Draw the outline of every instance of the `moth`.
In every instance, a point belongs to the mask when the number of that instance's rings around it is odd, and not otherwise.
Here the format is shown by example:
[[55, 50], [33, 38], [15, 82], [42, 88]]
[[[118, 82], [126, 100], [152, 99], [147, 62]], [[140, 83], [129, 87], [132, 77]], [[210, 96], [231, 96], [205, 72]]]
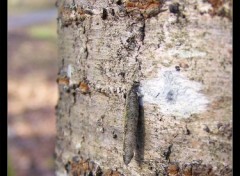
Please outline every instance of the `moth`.
[[136, 137], [137, 127], [139, 115], [139, 101], [138, 88], [139, 84], [138, 83], [134, 83], [128, 93], [126, 98], [126, 102], [124, 120], [124, 128], [123, 147], [123, 160], [126, 165], [128, 165], [133, 157], [134, 155], [134, 151], [136, 147]]

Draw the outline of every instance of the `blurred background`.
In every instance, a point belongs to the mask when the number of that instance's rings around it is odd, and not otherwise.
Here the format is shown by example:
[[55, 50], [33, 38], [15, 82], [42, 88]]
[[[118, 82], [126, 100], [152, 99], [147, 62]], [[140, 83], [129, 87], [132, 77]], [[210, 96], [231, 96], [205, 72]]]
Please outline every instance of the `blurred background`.
[[55, 6], [55, 0], [43, 0], [39, 1], [25, 0], [8, 0], [8, 165], [9, 176], [50, 176], [54, 175], [54, 150], [56, 130], [55, 127], [55, 112], [54, 108], [57, 102], [58, 94], [56, 79], [58, 69], [57, 66], [57, 31], [56, 26], [57, 10]]

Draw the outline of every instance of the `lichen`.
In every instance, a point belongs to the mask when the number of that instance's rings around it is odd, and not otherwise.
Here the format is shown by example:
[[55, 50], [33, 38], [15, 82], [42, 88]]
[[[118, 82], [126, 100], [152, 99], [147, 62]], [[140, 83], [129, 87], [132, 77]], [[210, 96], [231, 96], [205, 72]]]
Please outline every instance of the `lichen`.
[[150, 103], [157, 104], [163, 114], [168, 115], [172, 115], [177, 116], [183, 118], [188, 118], [191, 114], [204, 112], [206, 109], [208, 102], [209, 102], [206, 96], [199, 92], [201, 89], [201, 84], [195, 81], [191, 81], [174, 68], [166, 68], [159, 71], [157, 77], [149, 80], [143, 80], [140, 88], [141, 92], [144, 96], [143, 101]]

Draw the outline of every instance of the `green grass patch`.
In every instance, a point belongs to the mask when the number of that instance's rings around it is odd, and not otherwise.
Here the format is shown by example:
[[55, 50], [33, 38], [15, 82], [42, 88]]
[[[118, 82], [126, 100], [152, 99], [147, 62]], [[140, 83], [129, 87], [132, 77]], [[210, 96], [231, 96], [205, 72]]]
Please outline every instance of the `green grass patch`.
[[7, 176], [15, 176], [14, 170], [13, 170], [11, 161], [10, 160], [8, 156], [8, 167]]
[[57, 36], [56, 22], [54, 21], [55, 22], [39, 25], [37, 25], [29, 27], [28, 32], [29, 35], [33, 38], [43, 40], [56, 40]]

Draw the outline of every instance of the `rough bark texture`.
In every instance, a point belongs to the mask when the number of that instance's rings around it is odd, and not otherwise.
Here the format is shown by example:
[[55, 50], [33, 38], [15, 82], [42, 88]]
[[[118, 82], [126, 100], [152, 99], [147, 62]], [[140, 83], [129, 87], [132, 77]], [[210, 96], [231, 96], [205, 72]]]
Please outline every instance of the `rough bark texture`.
[[[131, 176], [144, 175], [183, 175], [187, 176], [196, 175], [232, 175], [232, 170], [232, 56], [232, 1], [222, 0], [181, 0], [177, 1], [139, 0], [98, 0], [58, 0], [56, 4], [59, 10], [58, 26], [59, 42], [59, 100], [56, 108], [57, 120], [56, 169], [56, 175], [82, 175], [86, 174], [101, 175], [127, 175]], [[143, 96], [140, 100], [140, 112], [137, 127], [135, 156], [127, 166], [123, 162], [124, 112], [126, 104], [126, 96], [134, 81], [140, 82], [139, 91]]]

